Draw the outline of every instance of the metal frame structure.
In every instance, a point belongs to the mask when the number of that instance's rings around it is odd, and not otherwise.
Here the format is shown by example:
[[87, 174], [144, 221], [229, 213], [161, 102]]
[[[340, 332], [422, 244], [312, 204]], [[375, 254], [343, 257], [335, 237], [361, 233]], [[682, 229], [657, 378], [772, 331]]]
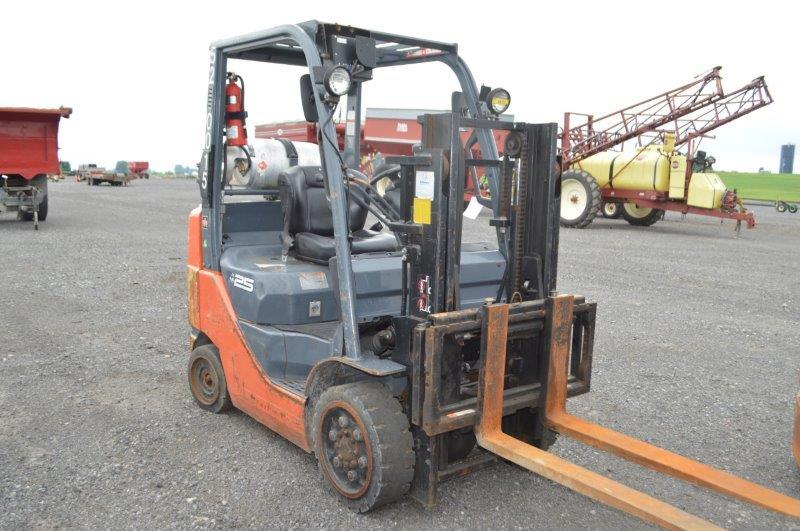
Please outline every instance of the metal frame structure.
[[[296, 25], [286, 25], [214, 43], [210, 50], [209, 87], [204, 148], [198, 179], [203, 200], [203, 215], [207, 222], [203, 229], [203, 238], [208, 244], [204, 251], [204, 266], [215, 270], [219, 269], [223, 188], [222, 162], [224, 158], [224, 106], [211, 95], [224, 93], [227, 59], [234, 58], [308, 67], [315, 90], [315, 98], [320, 133], [328, 138], [336, 139], [333, 121], [333, 109], [325, 103], [322, 75], [323, 58], [318, 47], [325, 42], [315, 42], [313, 36], [322, 35], [333, 36], [340, 31], [352, 36], [366, 35], [365, 30], [310, 21]], [[474, 117], [485, 116], [479, 102], [477, 86], [467, 64], [457, 55], [457, 45], [378, 32], [369, 32], [379, 50], [376, 68], [436, 61], [446, 64], [457, 77], [469, 113]], [[340, 291], [353, 294], [353, 276], [350, 252], [347, 242], [348, 230], [345, 215], [346, 210], [342, 172], [334, 146], [321, 142], [327, 189], [330, 197], [336, 243], [337, 271]], [[341, 311], [347, 357], [356, 362], [362, 359], [352, 297], [341, 297]], [[487, 158], [497, 157], [497, 148], [488, 132], [480, 131], [478, 141]], [[346, 139], [345, 160], [358, 160], [359, 142]], [[497, 189], [496, 174], [490, 176], [490, 188], [495, 198]], [[358, 139], [360, 125], [358, 121], [351, 137]]]
[[[665, 132], [675, 133], [675, 145], [679, 146], [706, 135], [713, 130], [773, 102], [763, 75], [736, 90], [726, 94], [722, 87], [719, 65], [693, 81], [653, 97], [600, 117], [588, 114], [565, 112], [561, 147], [562, 163], [565, 168], [595, 154], [617, 147], [622, 147], [626, 141], [637, 139], [640, 146], [647, 137], [650, 143], [662, 137]], [[573, 117], [585, 117], [576, 125]]]
[[[430, 169], [443, 176], [434, 195], [434, 210], [430, 225], [411, 224], [394, 228], [402, 234], [404, 246], [409, 252], [408, 291], [413, 293], [421, 280], [430, 287], [425, 309], [409, 304], [405, 316], [397, 319], [398, 336], [408, 338], [399, 351], [409, 350], [410, 380], [409, 414], [417, 445], [416, 475], [410, 493], [426, 506], [437, 502], [439, 482], [479, 469], [495, 459], [492, 454], [479, 454], [467, 460], [452, 460], [450, 445], [463, 429], [471, 430], [478, 418], [477, 383], [463, 384], [460, 367], [474, 349], [476, 357], [483, 319], [479, 309], [460, 309], [458, 287], [464, 173], [472, 168], [496, 168], [498, 192], [494, 197], [498, 205], [490, 224], [506, 237], [506, 270], [497, 299], [526, 301], [518, 304], [508, 322], [517, 350], [504, 395], [505, 426], [514, 434], [545, 449], [551, 440], [541, 420], [544, 397], [541, 382], [549, 345], [543, 333], [546, 312], [543, 299], [556, 288], [559, 202], [556, 163], [557, 124], [529, 124], [470, 118], [454, 113], [419, 117], [423, 132], [422, 142], [411, 157], [389, 157], [387, 162], [401, 164], [404, 184], [410, 188], [417, 171]], [[571, 396], [589, 392], [596, 306], [582, 300], [576, 308], [569, 390]], [[492, 133], [502, 131], [520, 141], [521, 149], [512, 156], [507, 148], [503, 158], [487, 157], [468, 150], [461, 133], [466, 129]], [[410, 215], [408, 198], [414, 196], [411, 189], [404, 189], [401, 218]], [[456, 93], [452, 106], [455, 111], [461, 107]]]

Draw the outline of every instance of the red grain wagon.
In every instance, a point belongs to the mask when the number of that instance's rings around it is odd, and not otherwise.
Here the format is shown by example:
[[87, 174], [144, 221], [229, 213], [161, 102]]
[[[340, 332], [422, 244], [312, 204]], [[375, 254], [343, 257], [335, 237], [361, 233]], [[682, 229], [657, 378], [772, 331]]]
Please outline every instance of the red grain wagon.
[[72, 108], [61, 107], [57, 109], [14, 108], [0, 108], [0, 177], [0, 212], [17, 212], [18, 218], [27, 221], [34, 221], [34, 227], [38, 230], [38, 222], [46, 220], [48, 209], [47, 176], [60, 174], [60, 164], [58, 156], [58, 130], [60, 119], [70, 117]]

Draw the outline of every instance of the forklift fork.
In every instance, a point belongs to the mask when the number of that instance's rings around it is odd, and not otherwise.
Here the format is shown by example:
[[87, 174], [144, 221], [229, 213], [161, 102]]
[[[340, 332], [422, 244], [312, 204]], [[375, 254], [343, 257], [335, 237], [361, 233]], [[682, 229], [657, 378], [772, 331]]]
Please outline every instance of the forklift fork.
[[[713, 524], [640, 492], [567, 461], [506, 434], [501, 429], [509, 308], [508, 304], [493, 304], [485, 307], [482, 336], [481, 355], [483, 359], [478, 396], [478, 422], [476, 429], [478, 444], [489, 451], [575, 491], [663, 527], [682, 529], [715, 528]], [[544, 422], [547, 427], [559, 433], [652, 469], [771, 510], [800, 519], [800, 501], [706, 465], [576, 417], [566, 412], [567, 369], [569, 360], [573, 317], [573, 296], [558, 295], [547, 299], [546, 331], [549, 335], [548, 363], [544, 391]]]

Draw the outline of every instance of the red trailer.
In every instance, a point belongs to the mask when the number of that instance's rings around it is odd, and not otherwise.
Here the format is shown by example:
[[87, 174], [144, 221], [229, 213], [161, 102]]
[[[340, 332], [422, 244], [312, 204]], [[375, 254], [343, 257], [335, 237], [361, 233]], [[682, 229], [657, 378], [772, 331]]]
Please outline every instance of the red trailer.
[[73, 109], [66, 107], [55, 109], [13, 108], [0, 108], [0, 174], [2, 178], [0, 189], [0, 212], [16, 211], [20, 220], [34, 221], [34, 227], [38, 230], [38, 221], [46, 219], [48, 210], [47, 181], [47, 174], [60, 174], [60, 164], [58, 156], [58, 130], [60, 119], [69, 117]]
[[149, 162], [145, 161], [128, 161], [128, 172], [132, 175], [137, 177], [140, 179], [149, 179]]
[[[361, 132], [361, 171], [371, 176], [373, 159], [378, 153], [382, 156], [411, 155], [413, 146], [420, 142], [422, 131], [418, 117], [425, 114], [437, 114], [450, 112], [443, 111], [416, 109], [368, 108]], [[317, 143], [317, 133], [316, 124], [301, 121], [257, 125], [255, 130], [256, 138], [283, 138], [294, 141]], [[485, 197], [488, 192], [480, 185], [483, 181], [482, 176], [477, 174], [466, 177], [465, 188], [465, 201], [472, 197], [476, 180], [481, 191], [481, 195]], [[501, 130], [493, 130], [498, 151], [502, 154], [506, 132]], [[338, 123], [335, 128], [340, 149], [344, 149], [345, 123]], [[471, 128], [460, 131], [465, 145], [470, 145], [469, 138], [472, 133]], [[513, 115], [500, 115], [502, 121], [513, 121]], [[476, 144], [474, 144], [475, 158], [479, 157]]]

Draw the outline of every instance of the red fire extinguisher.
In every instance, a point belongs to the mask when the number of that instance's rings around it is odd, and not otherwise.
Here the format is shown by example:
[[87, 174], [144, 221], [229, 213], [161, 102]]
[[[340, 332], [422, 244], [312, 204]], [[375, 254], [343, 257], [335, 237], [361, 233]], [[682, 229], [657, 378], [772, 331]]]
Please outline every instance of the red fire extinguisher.
[[244, 83], [242, 79], [239, 75], [230, 72], [227, 74], [226, 97], [226, 137], [228, 146], [239, 146], [244, 148], [247, 144], [247, 134], [245, 126], [246, 113], [244, 109]]

